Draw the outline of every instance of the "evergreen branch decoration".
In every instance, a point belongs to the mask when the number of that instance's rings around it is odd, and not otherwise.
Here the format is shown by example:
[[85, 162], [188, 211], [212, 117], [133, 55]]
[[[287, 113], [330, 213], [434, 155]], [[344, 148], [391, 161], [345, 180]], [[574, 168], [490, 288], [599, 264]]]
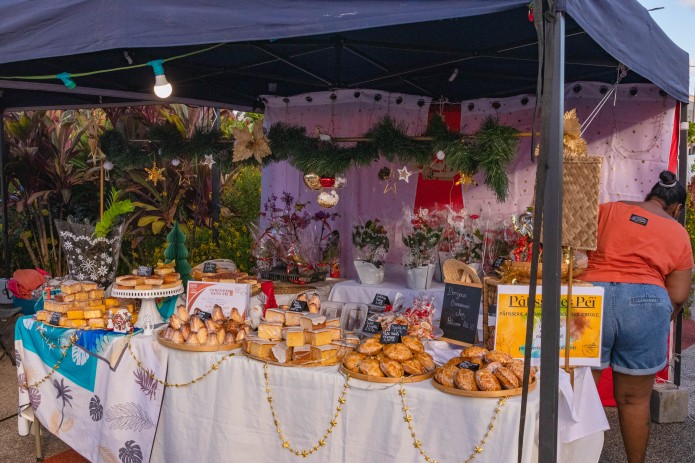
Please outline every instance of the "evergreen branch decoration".
[[518, 146], [518, 131], [511, 127], [502, 125], [494, 118], [488, 116], [475, 136], [473, 155], [481, 169], [485, 171], [485, 184], [494, 191], [499, 202], [504, 202], [508, 195], [509, 184], [506, 169], [513, 160]]
[[414, 140], [406, 134], [406, 127], [398, 123], [387, 115], [364, 135], [372, 140], [372, 149], [378, 158], [379, 154], [391, 162], [398, 161], [406, 163], [410, 162], [419, 163], [427, 163], [432, 153], [431, 147]]

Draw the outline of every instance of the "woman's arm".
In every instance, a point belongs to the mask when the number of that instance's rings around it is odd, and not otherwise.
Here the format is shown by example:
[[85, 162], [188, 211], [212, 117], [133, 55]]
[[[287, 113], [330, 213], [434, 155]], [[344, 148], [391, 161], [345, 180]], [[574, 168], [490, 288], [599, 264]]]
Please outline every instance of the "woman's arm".
[[675, 270], [665, 277], [665, 286], [674, 308], [672, 316], [672, 320], [676, 317], [682, 308], [682, 305], [687, 301], [691, 285], [692, 269], [687, 270]]

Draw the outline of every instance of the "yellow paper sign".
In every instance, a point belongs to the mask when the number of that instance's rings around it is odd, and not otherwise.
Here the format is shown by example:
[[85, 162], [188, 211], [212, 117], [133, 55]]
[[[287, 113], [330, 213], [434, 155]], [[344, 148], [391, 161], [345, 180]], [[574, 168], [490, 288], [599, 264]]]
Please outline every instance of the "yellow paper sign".
[[[570, 329], [570, 366], [600, 366], [603, 297], [604, 291], [602, 287], [573, 287]], [[498, 289], [495, 344], [495, 349], [508, 353], [515, 358], [524, 358], [528, 306], [529, 287], [520, 285], [500, 285]], [[542, 288], [538, 286], [536, 300], [531, 358], [534, 365], [538, 365], [540, 361], [540, 344], [542, 301]], [[567, 296], [567, 287], [563, 285], [561, 295], [560, 359], [563, 363], [566, 332]]]

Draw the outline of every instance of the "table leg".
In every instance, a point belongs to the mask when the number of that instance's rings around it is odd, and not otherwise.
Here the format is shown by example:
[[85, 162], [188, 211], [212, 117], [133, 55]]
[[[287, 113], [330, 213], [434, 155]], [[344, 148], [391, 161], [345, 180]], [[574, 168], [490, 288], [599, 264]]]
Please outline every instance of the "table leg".
[[43, 457], [41, 445], [41, 423], [35, 415], [34, 418], [34, 424], [33, 422], [35, 439], [36, 459], [38, 461], [43, 461]]

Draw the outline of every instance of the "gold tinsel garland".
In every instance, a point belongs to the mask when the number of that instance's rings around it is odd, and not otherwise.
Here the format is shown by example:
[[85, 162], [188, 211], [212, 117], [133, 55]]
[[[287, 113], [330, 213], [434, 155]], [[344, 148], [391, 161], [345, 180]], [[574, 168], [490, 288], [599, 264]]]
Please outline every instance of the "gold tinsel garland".
[[[420, 453], [424, 458], [427, 463], [437, 463], [439, 462], [427, 454], [423, 448], [423, 444], [417, 437], [413, 424], [414, 418], [405, 402], [406, 391], [402, 382], [399, 385], [399, 393], [402, 406], [402, 410], [404, 414], [404, 420], [407, 425], [413, 440], [413, 445]], [[464, 463], [469, 463], [476, 458], [477, 455], [483, 452], [485, 443], [494, 427], [495, 422], [503, 406], [507, 403], [508, 397], [501, 397], [498, 401], [495, 411], [488, 425], [485, 433], [478, 445], [475, 446], [472, 453]]]
[[322, 447], [324, 447], [333, 430], [337, 425], [339, 416], [346, 401], [346, 396], [349, 385], [350, 376], [347, 374], [341, 394], [339, 398], [335, 413], [323, 437], [309, 450], [300, 450], [294, 449], [289, 441], [285, 437], [280, 426], [274, 407], [269, 383], [268, 370], [268, 364], [264, 363], [264, 369], [265, 389], [267, 398], [278, 436], [282, 443], [282, 447], [286, 449], [297, 456], [301, 456], [304, 458], [316, 452]]

